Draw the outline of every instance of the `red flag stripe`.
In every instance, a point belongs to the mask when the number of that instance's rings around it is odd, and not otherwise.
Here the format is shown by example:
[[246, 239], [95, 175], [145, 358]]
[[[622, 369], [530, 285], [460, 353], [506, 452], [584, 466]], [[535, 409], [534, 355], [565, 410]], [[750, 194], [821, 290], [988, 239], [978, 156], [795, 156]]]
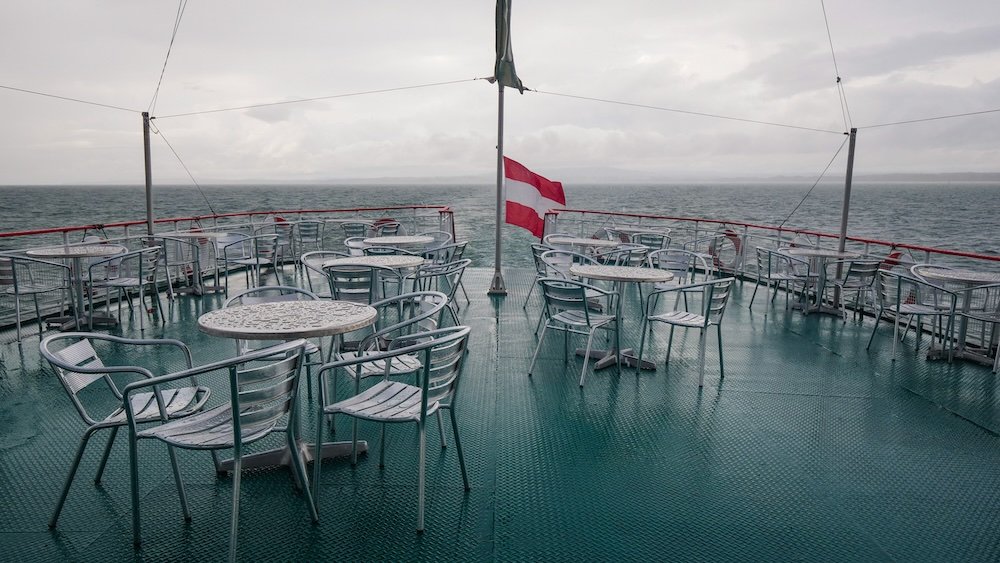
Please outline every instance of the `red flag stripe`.
[[511, 180], [523, 182], [535, 187], [543, 198], [551, 200], [557, 203], [565, 205], [566, 201], [563, 189], [561, 183], [551, 181], [543, 177], [532, 172], [522, 165], [507, 157], [503, 157], [505, 173], [505, 177]]
[[530, 231], [536, 237], [542, 237], [544, 230], [544, 222], [543, 218], [539, 217], [533, 208], [525, 206], [513, 201], [506, 201], [506, 223], [522, 227]]

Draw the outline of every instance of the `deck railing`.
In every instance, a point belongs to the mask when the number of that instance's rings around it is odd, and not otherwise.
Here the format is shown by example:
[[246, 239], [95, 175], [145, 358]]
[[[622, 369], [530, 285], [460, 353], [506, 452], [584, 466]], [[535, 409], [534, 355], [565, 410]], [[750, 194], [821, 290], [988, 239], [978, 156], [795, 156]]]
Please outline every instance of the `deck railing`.
[[[195, 230], [206, 231], [240, 231], [251, 234], [270, 225], [309, 220], [320, 220], [327, 223], [321, 246], [326, 249], [342, 249], [345, 236], [338, 223], [351, 220], [374, 222], [391, 219], [399, 222], [407, 234], [439, 230], [455, 234], [454, 212], [450, 207], [437, 205], [395, 206], [343, 209], [309, 209], [254, 211], [157, 219], [155, 236], [169, 237], [170, 232]], [[147, 245], [148, 238], [145, 220], [137, 220], [98, 224], [68, 226], [8, 232], [0, 232], [0, 255], [22, 256], [29, 249], [50, 246], [67, 246], [81, 244], [89, 237], [99, 237], [103, 242], [119, 244], [133, 250]], [[15, 319], [12, 293], [6, 293], [6, 287], [0, 287], [0, 328], [13, 325]], [[39, 295], [40, 312], [44, 318], [62, 309], [61, 297], [56, 292]], [[217, 274], [215, 256], [206, 255], [200, 261], [202, 277]], [[33, 306], [22, 306], [22, 322], [30, 333], [35, 318]], [[162, 287], [167, 287], [167, 276], [178, 276], [177, 271], [183, 271], [183, 278], [195, 272], [163, 268], [160, 281]], [[203, 253], [212, 251], [201, 244]]]

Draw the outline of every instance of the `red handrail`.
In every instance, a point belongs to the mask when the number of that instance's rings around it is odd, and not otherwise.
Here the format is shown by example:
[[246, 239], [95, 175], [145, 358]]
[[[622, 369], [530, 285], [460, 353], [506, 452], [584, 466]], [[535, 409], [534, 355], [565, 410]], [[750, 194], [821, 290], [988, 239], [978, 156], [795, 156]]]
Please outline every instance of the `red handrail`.
[[[840, 239], [838, 234], [824, 232], [805, 229], [782, 227], [737, 221], [687, 217], [681, 217], [619, 212], [564, 208], [550, 210], [549, 213], [573, 213], [633, 218], [706, 223], [774, 231], [779, 233], [785, 232], [815, 236], [823, 238], [829, 238]], [[990, 261], [1000, 262], [1000, 256], [981, 254], [956, 250], [943, 249], [921, 245], [894, 242], [862, 237], [847, 236], [847, 240], [867, 244], [872, 244], [894, 248]]]

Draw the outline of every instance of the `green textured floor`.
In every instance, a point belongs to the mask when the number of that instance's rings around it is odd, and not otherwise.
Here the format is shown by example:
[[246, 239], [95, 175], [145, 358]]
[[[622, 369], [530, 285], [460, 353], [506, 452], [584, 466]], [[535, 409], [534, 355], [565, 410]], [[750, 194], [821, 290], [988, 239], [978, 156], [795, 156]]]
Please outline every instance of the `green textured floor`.
[[[526, 377], [540, 301], [536, 294], [526, 311], [521, 308], [532, 277], [529, 271], [507, 272], [510, 295], [497, 303], [484, 295], [492, 272], [480, 269], [467, 272], [466, 285], [473, 304], [462, 308], [462, 320], [473, 327], [472, 346], [457, 407], [473, 490], [464, 493], [454, 448], [440, 450], [435, 424], [429, 427], [427, 531], [415, 534], [416, 486], [415, 434], [411, 427], [390, 428], [386, 470], [379, 471], [376, 456], [362, 459], [356, 468], [339, 461], [324, 462], [320, 525], [311, 526], [302, 497], [293, 491], [288, 470], [251, 471], [244, 480], [239, 554], [244, 560], [770, 560], [1000, 561], [1000, 407], [996, 378], [987, 368], [967, 363], [927, 362], [906, 341], [896, 362], [889, 361], [891, 325], [886, 322], [870, 353], [864, 349], [873, 321], [841, 323], [837, 318], [786, 311], [781, 297], [772, 308], [759, 296], [752, 312], [746, 308], [753, 283], [738, 289], [724, 322], [726, 378], [720, 383], [714, 347], [709, 347], [705, 388], [697, 388], [696, 333], [678, 333], [669, 370], [662, 368], [666, 329], [656, 333], [651, 354], [660, 364], [657, 372], [618, 372], [613, 368], [589, 374], [585, 389], [578, 388], [580, 359], [563, 364], [561, 339], [553, 337], [533, 378]], [[99, 436], [87, 454], [56, 531], [46, 525], [82, 428], [56, 379], [39, 360], [36, 336], [0, 348], [0, 561], [224, 559], [227, 548], [231, 479], [217, 479], [205, 453], [179, 452], [193, 515], [190, 525], [183, 522], [162, 446], [140, 444], [144, 545], [139, 553], [132, 549], [125, 440], [119, 438], [101, 488], [91, 482], [104, 438]], [[166, 328], [146, 332], [189, 341], [200, 363], [232, 352], [232, 342], [202, 335], [193, 326], [199, 313], [222, 304], [218, 296], [173, 304]], [[638, 323], [625, 323], [624, 342], [638, 343]], [[377, 428], [362, 425], [362, 434], [377, 448]], [[312, 416], [306, 416], [307, 437], [312, 434]]]

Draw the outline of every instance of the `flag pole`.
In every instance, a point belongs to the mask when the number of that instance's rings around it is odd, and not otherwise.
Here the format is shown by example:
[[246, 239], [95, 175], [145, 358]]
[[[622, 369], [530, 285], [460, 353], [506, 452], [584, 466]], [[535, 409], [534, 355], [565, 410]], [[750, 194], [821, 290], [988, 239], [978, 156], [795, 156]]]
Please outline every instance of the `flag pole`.
[[148, 112], [142, 112], [143, 132], [144, 163], [145, 181], [145, 199], [146, 207], [147, 235], [153, 236], [154, 232], [153, 201], [152, 192], [151, 165], [150, 138], [150, 118]]
[[506, 296], [507, 292], [501, 270], [501, 252], [502, 248], [501, 233], [502, 220], [501, 216], [503, 203], [503, 182], [504, 178], [503, 161], [503, 135], [504, 113], [504, 87], [500, 80], [497, 80], [498, 88], [498, 131], [497, 154], [496, 189], [495, 246], [494, 273], [491, 285], [487, 295]]

